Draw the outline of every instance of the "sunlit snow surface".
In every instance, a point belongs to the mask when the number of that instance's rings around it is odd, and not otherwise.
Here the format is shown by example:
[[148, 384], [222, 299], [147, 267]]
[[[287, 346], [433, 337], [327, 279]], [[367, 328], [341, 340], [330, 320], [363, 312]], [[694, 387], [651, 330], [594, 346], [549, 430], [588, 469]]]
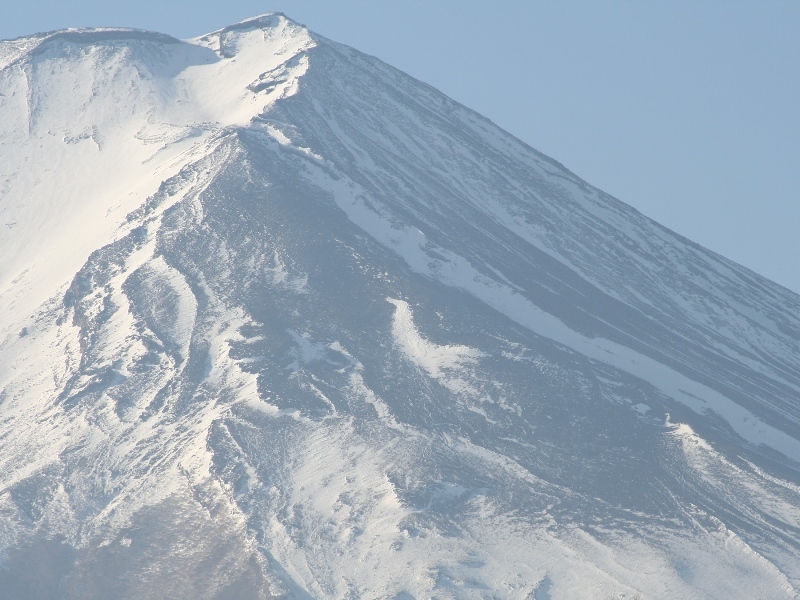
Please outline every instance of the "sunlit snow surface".
[[482, 598], [579, 599], [643, 593], [645, 598], [800, 598], [800, 297], [656, 225], [444, 95], [374, 59], [311, 33], [280, 15], [268, 15], [189, 41], [133, 30], [70, 30], [0, 43], [0, 598]]

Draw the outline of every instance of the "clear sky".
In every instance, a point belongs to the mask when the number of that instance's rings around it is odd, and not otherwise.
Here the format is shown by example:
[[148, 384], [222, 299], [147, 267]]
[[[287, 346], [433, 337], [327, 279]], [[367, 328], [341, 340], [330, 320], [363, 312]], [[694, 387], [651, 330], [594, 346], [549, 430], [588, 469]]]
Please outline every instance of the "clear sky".
[[482, 114], [536, 148], [558, 160], [581, 177], [687, 237], [800, 293], [800, 0], [496, 0], [492, 2], [467, 0], [157, 0], [117, 3], [106, 0], [8, 0], [0, 13], [0, 39], [66, 27], [112, 25], [153, 29], [181, 37], [192, 37], [262, 12], [281, 11], [315, 31], [380, 58], [439, 89]]

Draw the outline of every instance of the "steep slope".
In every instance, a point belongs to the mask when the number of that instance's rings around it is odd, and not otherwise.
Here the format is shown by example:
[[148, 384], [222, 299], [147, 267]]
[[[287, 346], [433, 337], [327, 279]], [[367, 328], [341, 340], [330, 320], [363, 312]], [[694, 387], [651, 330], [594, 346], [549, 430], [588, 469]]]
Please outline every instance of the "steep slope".
[[0, 424], [0, 587], [16, 597], [133, 598], [310, 598], [599, 598], [613, 591], [650, 598], [792, 598], [800, 595], [800, 297], [652, 222], [445, 96], [372, 58], [322, 38], [278, 14], [256, 18], [184, 43], [159, 34], [127, 30], [76, 30], [4, 42], [0, 48]]

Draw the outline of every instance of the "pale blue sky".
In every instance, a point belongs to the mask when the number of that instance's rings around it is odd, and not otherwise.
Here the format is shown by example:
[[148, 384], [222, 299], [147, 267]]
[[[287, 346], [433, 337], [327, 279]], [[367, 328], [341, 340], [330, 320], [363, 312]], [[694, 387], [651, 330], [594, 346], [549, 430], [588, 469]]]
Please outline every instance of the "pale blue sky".
[[46, 30], [77, 26], [114, 25], [154, 29], [180, 37], [192, 37], [259, 13], [280, 10], [317, 32], [378, 57], [445, 92], [562, 163], [583, 178], [684, 235], [800, 293], [800, 0], [504, 0], [485, 2], [466, 0], [322, 0], [226, 1], [146, 0], [116, 5], [105, 0], [32, 0], [5, 5], [0, 16], [0, 39]]

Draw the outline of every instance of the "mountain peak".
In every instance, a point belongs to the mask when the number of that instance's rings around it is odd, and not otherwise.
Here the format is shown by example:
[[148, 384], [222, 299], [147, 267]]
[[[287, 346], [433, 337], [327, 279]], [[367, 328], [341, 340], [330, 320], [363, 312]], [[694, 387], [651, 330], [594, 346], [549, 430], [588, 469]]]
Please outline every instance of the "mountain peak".
[[[304, 43], [311, 44], [311, 35], [308, 29], [288, 18], [282, 12], [272, 12], [250, 18], [187, 41], [197, 43], [214, 48], [224, 58], [233, 58], [243, 47], [252, 46], [258, 47], [276, 40], [300, 40]], [[263, 32], [263, 36], [254, 37], [250, 34], [259, 31]], [[258, 51], [264, 52], [265, 47]]]
[[94, 44], [101, 45], [108, 42], [123, 41], [142, 41], [173, 44], [181, 43], [178, 39], [166, 34], [140, 29], [123, 28], [85, 28], [67, 29], [54, 32], [46, 37], [44, 41], [62, 40], [73, 43], [85, 45], [90, 45]]
[[[800, 353], [800, 297], [676, 235], [587, 183], [463, 106], [374, 58], [320, 40], [282, 14], [270, 12], [185, 42], [108, 45], [110, 40], [154, 35], [119, 29], [56, 32], [87, 41], [0, 71], [0, 588], [15, 598], [338, 598], [479, 597], [585, 599], [640, 592], [647, 598], [794, 598], [800, 590]], [[54, 591], [27, 594], [33, 577]]]
[[290, 19], [282, 12], [270, 12], [248, 18], [223, 28], [221, 31], [227, 31], [240, 30], [254, 28], [270, 28], [275, 26], [282, 22], [286, 22], [297, 23]]
[[180, 44], [180, 40], [166, 34], [141, 29], [110, 27], [94, 27], [90, 28], [71, 28], [32, 35], [9, 40], [0, 41], [0, 69], [4, 68], [17, 60], [23, 60], [27, 56], [38, 56], [59, 45], [66, 44], [87, 47], [126, 44], [140, 42], [175, 45]]

